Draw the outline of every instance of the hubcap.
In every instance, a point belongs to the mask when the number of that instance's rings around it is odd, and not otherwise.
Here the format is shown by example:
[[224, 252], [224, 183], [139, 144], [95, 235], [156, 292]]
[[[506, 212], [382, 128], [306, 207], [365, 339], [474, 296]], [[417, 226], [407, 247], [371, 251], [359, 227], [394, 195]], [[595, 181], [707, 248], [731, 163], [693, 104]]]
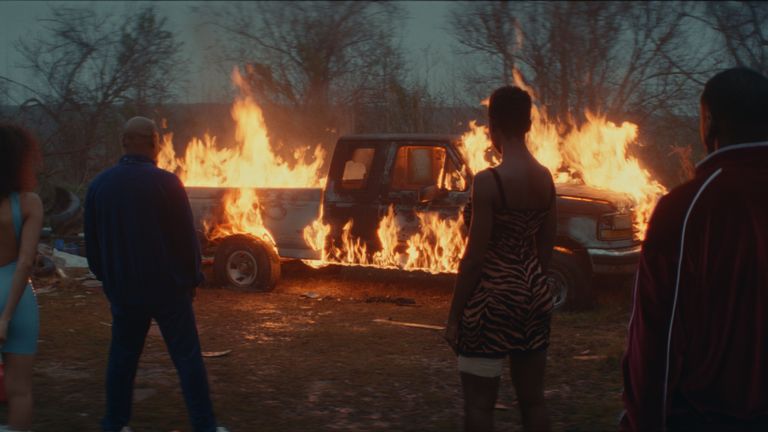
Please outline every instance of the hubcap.
[[255, 256], [247, 251], [236, 251], [230, 255], [227, 261], [227, 274], [230, 281], [237, 286], [244, 287], [250, 286], [256, 279], [258, 272], [258, 267]]

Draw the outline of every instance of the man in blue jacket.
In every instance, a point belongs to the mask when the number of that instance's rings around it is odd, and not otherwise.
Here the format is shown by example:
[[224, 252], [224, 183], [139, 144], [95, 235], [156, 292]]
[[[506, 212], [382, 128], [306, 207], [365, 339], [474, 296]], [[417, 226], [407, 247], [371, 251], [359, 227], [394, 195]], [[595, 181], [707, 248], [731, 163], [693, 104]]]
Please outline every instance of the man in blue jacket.
[[97, 176], [88, 190], [85, 206], [85, 239], [90, 269], [103, 284], [104, 291], [110, 303], [113, 319], [112, 334], [106, 383], [107, 402], [102, 427], [104, 431], [126, 431], [131, 414], [133, 385], [139, 359], [152, 318], [157, 322], [179, 376], [185, 401], [194, 432], [211, 432], [225, 429], [217, 427], [210, 398], [207, 376], [201, 352], [192, 303], [195, 288], [203, 279], [200, 269], [200, 253], [189, 202], [183, 185], [175, 175], [155, 166], [160, 144], [158, 129], [152, 120], [135, 116], [126, 123], [123, 136], [124, 155], [118, 164]]

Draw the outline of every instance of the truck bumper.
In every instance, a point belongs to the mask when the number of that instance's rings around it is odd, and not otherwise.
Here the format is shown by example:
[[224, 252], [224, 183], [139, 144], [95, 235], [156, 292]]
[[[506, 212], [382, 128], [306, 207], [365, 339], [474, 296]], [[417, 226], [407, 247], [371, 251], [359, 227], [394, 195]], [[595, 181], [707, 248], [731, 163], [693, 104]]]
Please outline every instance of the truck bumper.
[[617, 249], [587, 249], [588, 254], [592, 263], [593, 274], [602, 275], [624, 275], [635, 274], [640, 257], [641, 245], [637, 245], [629, 248]]

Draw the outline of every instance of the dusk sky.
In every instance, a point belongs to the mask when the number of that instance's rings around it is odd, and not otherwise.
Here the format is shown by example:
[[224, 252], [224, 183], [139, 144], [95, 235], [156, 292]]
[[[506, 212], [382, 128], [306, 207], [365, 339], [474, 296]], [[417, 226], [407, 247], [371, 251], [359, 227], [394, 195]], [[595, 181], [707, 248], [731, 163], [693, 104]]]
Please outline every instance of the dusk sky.
[[[24, 71], [17, 66], [22, 60], [15, 51], [14, 44], [19, 38], [28, 37], [41, 31], [43, 25], [38, 21], [47, 15], [50, 5], [67, 5], [93, 8], [98, 11], [119, 13], [150, 3], [155, 4], [159, 12], [168, 17], [171, 28], [184, 43], [184, 53], [190, 60], [191, 85], [187, 95], [188, 99], [181, 98], [181, 102], [193, 102], [218, 98], [230, 79], [205, 63], [205, 48], [209, 43], [211, 35], [205, 28], [200, 17], [192, 12], [191, 7], [215, 2], [183, 1], [134, 2], [118, 1], [70, 1], [66, 2], [10, 1], [0, 3], [0, 70], [0, 75], [24, 82]], [[445, 29], [447, 14], [452, 2], [410, 1], [400, 2], [407, 16], [401, 40], [412, 66], [417, 70], [424, 69], [423, 53], [425, 48], [431, 50], [431, 56], [439, 61], [437, 68], [432, 72], [436, 82], [446, 79], [452, 57], [451, 40]]]

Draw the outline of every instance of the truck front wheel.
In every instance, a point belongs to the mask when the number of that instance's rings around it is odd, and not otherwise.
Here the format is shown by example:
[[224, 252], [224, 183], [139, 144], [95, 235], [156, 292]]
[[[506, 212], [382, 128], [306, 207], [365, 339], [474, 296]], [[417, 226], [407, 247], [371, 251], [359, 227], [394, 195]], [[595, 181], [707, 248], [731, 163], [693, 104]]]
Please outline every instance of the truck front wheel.
[[593, 305], [593, 296], [589, 272], [584, 267], [583, 258], [576, 254], [571, 255], [555, 251], [553, 254], [548, 272], [548, 283], [553, 297], [555, 309], [561, 309], [574, 310], [587, 309]]
[[214, 274], [218, 282], [238, 289], [258, 291], [270, 291], [275, 287], [280, 277], [280, 260], [273, 247], [260, 239], [245, 235], [234, 235], [223, 240], [218, 246], [214, 258]]

